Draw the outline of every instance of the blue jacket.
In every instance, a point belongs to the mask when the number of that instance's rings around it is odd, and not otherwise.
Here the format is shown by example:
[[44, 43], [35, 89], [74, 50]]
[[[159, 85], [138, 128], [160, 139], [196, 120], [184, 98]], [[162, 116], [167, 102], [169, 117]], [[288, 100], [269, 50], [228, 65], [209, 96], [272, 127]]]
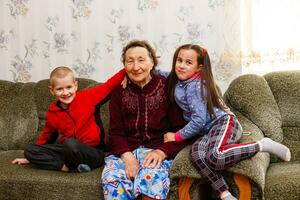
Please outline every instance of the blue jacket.
[[[193, 77], [184, 81], [180, 81], [176, 84], [175, 89], [175, 101], [183, 111], [184, 119], [188, 122], [186, 126], [179, 130], [179, 133], [182, 138], [185, 139], [189, 138], [198, 134], [202, 135], [207, 134], [214, 124], [218, 120], [225, 115], [232, 114], [229, 110], [228, 112], [217, 108], [214, 109], [216, 117], [211, 119], [207, 106], [207, 100], [201, 97], [201, 77]], [[206, 95], [206, 90], [203, 86], [204, 92], [203, 90], [204, 98]]]

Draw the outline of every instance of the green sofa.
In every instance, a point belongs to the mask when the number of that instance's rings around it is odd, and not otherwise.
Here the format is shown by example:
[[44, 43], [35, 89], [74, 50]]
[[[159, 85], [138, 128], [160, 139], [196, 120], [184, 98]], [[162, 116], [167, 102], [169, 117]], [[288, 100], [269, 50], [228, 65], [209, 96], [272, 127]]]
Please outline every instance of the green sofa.
[[[1, 80], [0, 83], [0, 200], [33, 199], [96, 199], [103, 199], [101, 192], [101, 188], [99, 184], [101, 172], [101, 169], [96, 169], [89, 173], [68, 173], [36, 169], [31, 165], [12, 165], [11, 162], [15, 157], [23, 157], [23, 150], [27, 144], [34, 143], [42, 130], [45, 122], [45, 114], [50, 103], [54, 100], [48, 92], [48, 80], [43, 80], [36, 83], [15, 83]], [[79, 85], [80, 89], [96, 85], [95, 81], [87, 79], [79, 79]], [[106, 127], [108, 123], [108, 115], [103, 112], [103, 120]], [[102, 111], [107, 113], [107, 104]]]
[[[234, 194], [239, 196], [239, 192], [232, 178], [233, 173], [241, 174], [249, 178], [251, 185], [251, 199], [282, 200], [293, 200], [300, 199], [300, 71], [287, 71], [285, 72], [275, 72], [267, 74], [263, 76], [253, 75], [244, 75], [239, 77], [232, 82], [224, 95], [224, 99], [226, 103], [237, 116], [244, 130], [244, 134], [241, 140], [242, 142], [255, 141], [259, 140], [265, 136], [273, 139], [286, 145], [291, 149], [292, 157], [291, 162], [282, 162], [266, 153], [259, 153], [250, 159], [241, 162], [223, 172]], [[187, 177], [193, 179], [194, 182], [190, 189], [190, 195], [192, 200], [197, 200], [201, 199], [201, 191], [198, 189], [205, 186], [205, 181], [198, 172], [196, 167], [190, 160], [189, 156], [190, 146], [188, 146], [177, 155], [171, 170], [171, 185], [170, 200], [178, 199], [178, 183], [180, 178]], [[204, 200], [209, 199], [206, 196]]]
[[[223, 172], [226, 179], [231, 187], [234, 194], [240, 194], [232, 178], [233, 173], [241, 174], [248, 177], [251, 182], [252, 195], [251, 199], [259, 199], [274, 200], [278, 199], [293, 200], [300, 199], [300, 71], [293, 72], [285, 72], [271, 73], [264, 76], [246, 75], [240, 77], [233, 81], [224, 95], [225, 101], [236, 114], [244, 129], [245, 134], [241, 141], [256, 141], [267, 136], [284, 143], [290, 147], [292, 152], [292, 161], [288, 163], [283, 163], [271, 157], [266, 153], [259, 153], [251, 159], [245, 160]], [[102, 169], [96, 169], [89, 173], [66, 173], [53, 171], [39, 170], [30, 165], [20, 166], [10, 164], [14, 158], [23, 156], [23, 150], [27, 144], [34, 143], [42, 130], [45, 122], [45, 114], [50, 103], [54, 100], [48, 92], [48, 80], [43, 80], [36, 83], [15, 83], [7, 81], [0, 81], [0, 199], [99, 199], [103, 199], [99, 182]], [[202, 188], [205, 181], [199, 174], [196, 167], [189, 159], [190, 145], [177, 154], [170, 172], [171, 179], [170, 200], [178, 200], [178, 180], [185, 176], [195, 180], [190, 190], [192, 200], [200, 200], [203, 195], [200, 191], [210, 193]], [[100, 110], [104, 126], [107, 130], [109, 117], [107, 104]], [[87, 79], [79, 79], [79, 85], [80, 89], [97, 85], [95, 81]], [[204, 200], [209, 199], [205, 196]]]

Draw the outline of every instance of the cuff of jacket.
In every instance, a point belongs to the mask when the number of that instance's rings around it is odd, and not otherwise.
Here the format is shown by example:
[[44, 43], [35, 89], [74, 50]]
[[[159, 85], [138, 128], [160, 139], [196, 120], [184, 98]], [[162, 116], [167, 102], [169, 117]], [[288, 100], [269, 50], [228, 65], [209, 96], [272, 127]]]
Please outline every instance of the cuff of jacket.
[[175, 134], [175, 141], [180, 142], [184, 140], [184, 139], [180, 134], [178, 130]]

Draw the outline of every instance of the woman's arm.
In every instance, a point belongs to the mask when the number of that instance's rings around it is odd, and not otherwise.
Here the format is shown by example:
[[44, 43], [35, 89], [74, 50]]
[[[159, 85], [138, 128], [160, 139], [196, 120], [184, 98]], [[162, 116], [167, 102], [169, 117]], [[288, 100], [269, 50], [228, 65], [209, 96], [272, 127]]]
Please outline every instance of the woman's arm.
[[154, 74], [160, 75], [166, 78], [169, 76], [170, 72], [159, 69], [155, 69], [154, 72]]
[[111, 150], [114, 155], [119, 156], [124, 153], [127, 152], [131, 152], [131, 150], [127, 142], [127, 137], [124, 122], [121, 106], [122, 99], [121, 95], [122, 89], [120, 85], [117, 89], [112, 92], [112, 96], [110, 101], [109, 104], [110, 120], [109, 131], [109, 140], [111, 144], [112, 148]]
[[120, 157], [124, 163], [125, 165], [125, 173], [127, 178], [130, 179], [134, 179], [137, 173], [140, 166], [137, 160], [131, 151], [131, 150], [127, 142], [127, 136], [125, 130], [123, 117], [121, 107], [121, 93], [122, 89], [120, 87], [113, 91], [109, 106], [110, 116], [110, 121], [109, 134], [110, 138], [109, 140], [112, 146], [111, 150], [113, 154]]

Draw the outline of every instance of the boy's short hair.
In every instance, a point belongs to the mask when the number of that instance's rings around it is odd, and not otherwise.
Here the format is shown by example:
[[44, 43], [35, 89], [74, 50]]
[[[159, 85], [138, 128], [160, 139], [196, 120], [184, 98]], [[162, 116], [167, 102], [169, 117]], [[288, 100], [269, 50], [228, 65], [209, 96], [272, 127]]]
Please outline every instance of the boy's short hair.
[[52, 71], [50, 74], [50, 85], [53, 85], [54, 78], [64, 78], [66, 75], [71, 74], [72, 74], [72, 75], [75, 81], [74, 71], [73, 73], [72, 69], [66, 66], [60, 66], [58, 67], [57, 67], [53, 70]]

